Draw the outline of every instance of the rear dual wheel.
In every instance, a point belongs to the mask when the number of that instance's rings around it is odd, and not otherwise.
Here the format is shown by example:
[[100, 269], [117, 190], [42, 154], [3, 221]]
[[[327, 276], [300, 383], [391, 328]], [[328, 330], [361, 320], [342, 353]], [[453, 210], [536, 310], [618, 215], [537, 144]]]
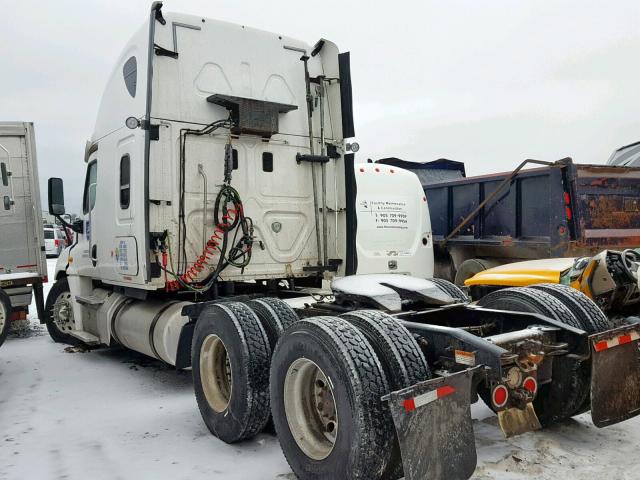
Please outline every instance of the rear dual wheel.
[[[387, 314], [380, 311], [370, 310], [360, 310], [341, 315], [349, 322], [361, 331], [374, 350], [380, 362], [388, 382], [390, 391], [396, 391], [413, 385], [417, 383], [431, 378], [431, 373], [423, 354], [413, 336], [399, 321]], [[393, 432], [394, 438], [390, 461], [387, 468], [380, 478], [384, 479], [395, 479], [403, 477], [402, 459], [395, 429]]]
[[273, 348], [283, 332], [298, 320], [297, 314], [284, 302], [276, 298], [262, 298], [244, 303], [228, 302], [213, 305], [204, 310], [197, 321], [192, 341], [192, 368], [196, 398], [202, 416], [207, 426], [212, 433], [227, 443], [234, 443], [253, 437], [267, 426], [270, 418], [269, 393], [269, 367]]
[[255, 313], [246, 305], [236, 302], [214, 304], [203, 311], [197, 321], [192, 340], [192, 370], [196, 400], [204, 422], [213, 434], [227, 443], [234, 443], [253, 437], [265, 427], [270, 415], [268, 384], [268, 375], [271, 350], [266, 333]]
[[273, 357], [270, 380], [273, 419], [278, 438], [287, 461], [296, 475], [307, 480], [334, 479], [379, 479], [389, 464], [392, 441], [392, 423], [380, 398], [388, 392], [388, 385], [382, 366], [373, 349], [362, 333], [345, 319], [336, 317], [316, 317], [300, 321], [290, 328], [277, 344]]
[[[590, 386], [590, 369], [587, 363], [563, 356], [553, 358], [552, 377], [552, 382], [540, 386], [533, 403], [537, 415], [542, 426], [548, 426], [577, 414], [588, 398]], [[497, 290], [487, 295], [478, 302], [479, 306], [501, 310], [527, 312], [541, 314], [572, 327], [583, 329], [583, 325], [569, 307], [569, 303], [560, 299], [544, 290], [522, 287]], [[491, 403], [486, 394], [482, 394], [483, 400], [492, 408]]]
[[378, 311], [354, 311], [339, 317], [315, 317], [301, 321], [287, 331], [275, 348], [271, 369], [271, 395], [274, 423], [284, 454], [298, 478], [313, 479], [335, 478], [346, 479], [396, 479], [403, 476], [400, 452], [388, 406], [381, 401], [382, 395], [430, 378], [429, 368], [414, 338], [400, 323], [390, 316]]
[[590, 334], [601, 332], [612, 328], [611, 324], [606, 316], [596, 303], [580, 291], [567, 285], [559, 284], [538, 284], [530, 286], [531, 288], [545, 292], [557, 299], [570, 309], [583, 330]]
[[[559, 300], [573, 312], [581, 326], [581, 328], [589, 334], [599, 333], [613, 328], [607, 317], [597, 304], [582, 292], [569, 286], [560, 284], [538, 284], [531, 287], [550, 294]], [[587, 395], [582, 405], [576, 414], [585, 412], [590, 410], [591, 404], [590, 395]], [[591, 372], [589, 363], [584, 365]]]

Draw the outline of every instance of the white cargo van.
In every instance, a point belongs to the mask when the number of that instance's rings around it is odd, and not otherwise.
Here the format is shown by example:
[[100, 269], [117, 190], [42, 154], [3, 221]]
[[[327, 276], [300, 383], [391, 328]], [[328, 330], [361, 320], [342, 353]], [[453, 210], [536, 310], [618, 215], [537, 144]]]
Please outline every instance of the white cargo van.
[[58, 257], [67, 245], [66, 241], [66, 237], [62, 229], [58, 228], [54, 226], [49, 226], [51, 227], [45, 225], [44, 230], [44, 235], [45, 251], [47, 256], [51, 256]]

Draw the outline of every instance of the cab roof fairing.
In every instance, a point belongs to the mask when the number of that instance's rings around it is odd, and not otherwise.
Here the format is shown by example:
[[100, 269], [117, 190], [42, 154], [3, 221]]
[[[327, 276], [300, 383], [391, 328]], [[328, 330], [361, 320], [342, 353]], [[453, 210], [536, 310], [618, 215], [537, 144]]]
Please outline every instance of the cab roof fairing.
[[[114, 65], [106, 83], [101, 99], [94, 129], [90, 143], [94, 143], [113, 132], [122, 128], [126, 128], [125, 123], [126, 118], [133, 116], [142, 120], [145, 115], [148, 49], [148, 39], [149, 25], [146, 21], [132, 36], [123, 49]], [[127, 90], [124, 80], [123, 69], [125, 63], [132, 55], [136, 57], [137, 68], [136, 81], [136, 96], [132, 97]]]
[[[145, 121], [146, 108], [147, 70], [149, 50], [149, 23], [145, 22], [135, 33], [124, 47], [109, 76], [102, 96], [90, 145], [113, 132], [125, 127], [125, 119], [132, 116]], [[203, 18], [199, 16], [171, 12], [163, 13], [163, 17], [167, 22], [163, 25], [156, 20], [155, 29], [155, 44], [169, 51], [177, 49], [180, 54], [180, 47], [176, 28], [185, 25], [201, 28], [211, 28], [212, 24], [222, 29], [241, 31], [254, 37], [262, 37], [276, 39], [285, 47], [291, 47], [293, 51], [283, 50], [282, 55], [302, 56], [297, 50], [303, 50], [309, 56], [313, 47], [304, 42], [275, 33], [218, 20]], [[329, 78], [339, 78], [338, 57], [338, 47], [327, 39], [321, 39], [324, 45], [317, 56], [310, 59], [309, 66], [311, 76], [324, 75]], [[132, 98], [125, 85], [123, 75], [123, 66], [133, 55], [137, 59], [137, 81], [136, 96]], [[329, 95], [329, 108], [337, 119], [341, 118], [341, 113], [336, 115], [340, 108], [339, 84], [329, 85], [327, 89], [336, 88], [339, 95]], [[341, 122], [329, 120], [330, 126], [327, 133], [327, 139], [341, 139]], [[299, 105], [300, 112], [306, 114], [305, 105]], [[244, 95], [249, 98], [264, 99], [257, 95]], [[152, 117], [157, 115], [152, 101]], [[303, 77], [301, 72], [300, 77], [302, 82]]]

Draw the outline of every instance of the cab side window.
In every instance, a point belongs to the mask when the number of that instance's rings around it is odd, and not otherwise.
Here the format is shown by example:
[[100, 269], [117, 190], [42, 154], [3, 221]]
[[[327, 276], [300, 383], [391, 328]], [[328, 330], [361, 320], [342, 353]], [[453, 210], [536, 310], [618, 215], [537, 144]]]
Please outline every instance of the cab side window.
[[120, 193], [120, 208], [124, 210], [128, 209], [130, 204], [130, 157], [127, 153], [126, 155], [122, 156], [120, 163], [120, 181], [119, 185]]
[[96, 200], [97, 176], [97, 160], [95, 160], [88, 165], [88, 166], [83, 197], [83, 213], [87, 214], [94, 208]]

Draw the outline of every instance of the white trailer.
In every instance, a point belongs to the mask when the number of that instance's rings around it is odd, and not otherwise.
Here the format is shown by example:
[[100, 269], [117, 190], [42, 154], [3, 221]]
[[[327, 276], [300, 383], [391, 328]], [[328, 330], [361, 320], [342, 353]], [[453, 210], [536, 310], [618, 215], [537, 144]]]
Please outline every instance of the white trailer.
[[[469, 405], [481, 395], [497, 413], [504, 432], [514, 434], [548, 425], [589, 408], [589, 391], [594, 422], [600, 427], [623, 420], [640, 412], [639, 326], [629, 324], [613, 330], [593, 320], [590, 299], [523, 289], [504, 290], [491, 297], [491, 309], [469, 306], [465, 294], [449, 282], [433, 278], [433, 246], [426, 198], [416, 176], [398, 168], [375, 164], [356, 164], [345, 140], [354, 137], [349, 56], [326, 38], [310, 45], [284, 36], [190, 15], [164, 14], [156, 1], [146, 24], [130, 39], [108, 80], [92, 139], [87, 144], [82, 222], [73, 225], [77, 241], [60, 255], [43, 319], [55, 341], [101, 346], [120, 344], [181, 368], [192, 367], [196, 399], [204, 421], [213, 434], [230, 443], [250, 438], [262, 430], [271, 416], [285, 455], [298, 478], [400, 478], [463, 478], [470, 476], [475, 468], [475, 448]], [[62, 180], [49, 179], [49, 210], [60, 218], [65, 213]], [[603, 371], [613, 366], [621, 373], [624, 396]], [[592, 345], [625, 337], [629, 340], [605, 351], [592, 351]], [[577, 301], [591, 314], [578, 318], [570, 309]]]
[[28, 310], [34, 292], [39, 315], [43, 312], [43, 302], [42, 283], [47, 281], [47, 268], [45, 258], [34, 129], [33, 123], [13, 122], [0, 122], [0, 226], [0, 345], [5, 341], [12, 320], [22, 320], [27, 318]]

